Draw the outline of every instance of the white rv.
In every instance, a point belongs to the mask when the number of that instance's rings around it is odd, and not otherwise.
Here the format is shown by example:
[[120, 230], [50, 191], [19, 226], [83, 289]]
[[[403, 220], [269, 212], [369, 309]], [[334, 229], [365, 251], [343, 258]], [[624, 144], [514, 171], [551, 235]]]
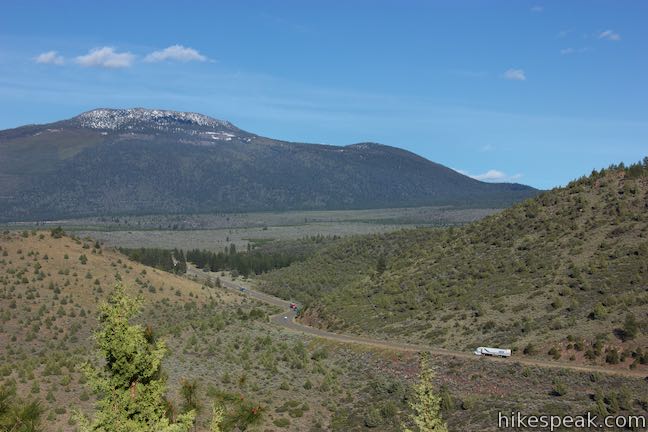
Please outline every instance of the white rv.
[[474, 352], [475, 355], [480, 356], [486, 356], [511, 357], [511, 350], [509, 349], [494, 348], [486, 347], [478, 347]]

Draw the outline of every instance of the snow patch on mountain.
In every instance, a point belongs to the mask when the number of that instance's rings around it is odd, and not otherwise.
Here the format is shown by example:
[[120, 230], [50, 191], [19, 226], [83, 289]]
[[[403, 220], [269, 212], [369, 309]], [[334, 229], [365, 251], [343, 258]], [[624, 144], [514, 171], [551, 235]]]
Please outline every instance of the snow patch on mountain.
[[134, 108], [132, 109], [97, 109], [83, 113], [75, 118], [82, 127], [97, 129], [117, 130], [118, 129], [130, 129], [142, 127], [167, 128], [174, 128], [186, 126], [216, 128], [233, 128], [232, 124], [228, 122], [212, 118], [208, 116], [196, 113], [152, 109]]

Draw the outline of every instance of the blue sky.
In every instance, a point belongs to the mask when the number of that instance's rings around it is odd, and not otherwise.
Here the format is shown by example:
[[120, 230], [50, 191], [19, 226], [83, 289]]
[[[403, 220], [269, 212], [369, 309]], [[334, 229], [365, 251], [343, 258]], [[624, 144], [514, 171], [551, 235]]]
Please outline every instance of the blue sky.
[[515, 181], [547, 189], [611, 163], [637, 161], [648, 153], [648, 2], [636, 1], [284, 1], [179, 2], [117, 1], [106, 2], [5, 0], [0, 7], [0, 129], [64, 119], [97, 107], [145, 107], [193, 111], [228, 120], [246, 130], [274, 138], [341, 145], [369, 140], [409, 149], [429, 159], [485, 180]]

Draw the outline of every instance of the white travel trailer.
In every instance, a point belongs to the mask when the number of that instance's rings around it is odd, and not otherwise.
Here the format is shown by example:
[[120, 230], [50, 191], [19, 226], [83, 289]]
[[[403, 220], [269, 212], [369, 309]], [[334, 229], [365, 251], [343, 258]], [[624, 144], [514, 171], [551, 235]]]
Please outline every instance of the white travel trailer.
[[511, 357], [511, 350], [509, 349], [494, 348], [486, 347], [478, 347], [474, 352], [475, 355], [480, 356], [486, 356]]

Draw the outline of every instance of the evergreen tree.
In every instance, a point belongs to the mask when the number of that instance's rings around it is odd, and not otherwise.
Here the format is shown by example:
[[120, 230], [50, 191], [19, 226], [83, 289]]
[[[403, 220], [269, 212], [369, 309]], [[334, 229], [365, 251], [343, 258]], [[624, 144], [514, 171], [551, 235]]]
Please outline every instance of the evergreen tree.
[[[447, 427], [441, 416], [441, 397], [434, 392], [434, 385], [433, 381], [434, 375], [433, 371], [429, 368], [429, 353], [421, 353], [419, 365], [420, 369], [419, 381], [414, 387], [414, 394], [412, 399], [409, 404], [413, 412], [412, 423], [416, 426], [414, 431], [419, 432], [448, 432]], [[404, 427], [405, 432], [414, 432], [410, 429]]]
[[191, 380], [183, 379], [181, 383], [181, 394], [184, 400], [183, 407], [182, 407], [184, 412], [188, 412], [192, 411], [196, 412], [200, 411], [200, 404], [198, 398], [198, 383], [195, 379]]
[[177, 274], [185, 274], [187, 269], [187, 265], [185, 256], [183, 251], [182, 250], [174, 249], [173, 255], [176, 261], [174, 268], [174, 272]]
[[223, 432], [222, 425], [224, 418], [224, 412], [223, 407], [219, 404], [215, 402], [212, 409], [212, 417], [209, 432]]
[[383, 254], [378, 259], [376, 266], [376, 271], [379, 275], [383, 273], [386, 269], [386, 260]]
[[635, 317], [631, 312], [626, 317], [624, 324], [624, 327], [622, 331], [622, 337], [624, 341], [632, 340], [638, 335], [639, 331], [639, 327]]
[[42, 419], [43, 409], [39, 401], [24, 401], [16, 397], [16, 390], [14, 386], [4, 384], [0, 386], [0, 431], [33, 432], [38, 432], [42, 431]]
[[64, 236], [65, 235], [65, 231], [61, 228], [63, 227], [58, 226], [58, 227], [51, 229], [51, 236], [54, 238], [60, 238]]
[[97, 368], [85, 363], [82, 367], [92, 388], [100, 394], [94, 420], [88, 421], [85, 417], [77, 415], [81, 432], [185, 432], [191, 428], [195, 415], [193, 411], [180, 415], [173, 424], [166, 416], [167, 406], [165, 400], [166, 384], [160, 370], [162, 360], [166, 352], [165, 343], [147, 338], [145, 329], [138, 325], [133, 325], [128, 321], [140, 310], [140, 301], [126, 295], [123, 286], [118, 284], [108, 303], [100, 306], [99, 321], [102, 327], [94, 334], [98, 349], [105, 360], [103, 367]]

